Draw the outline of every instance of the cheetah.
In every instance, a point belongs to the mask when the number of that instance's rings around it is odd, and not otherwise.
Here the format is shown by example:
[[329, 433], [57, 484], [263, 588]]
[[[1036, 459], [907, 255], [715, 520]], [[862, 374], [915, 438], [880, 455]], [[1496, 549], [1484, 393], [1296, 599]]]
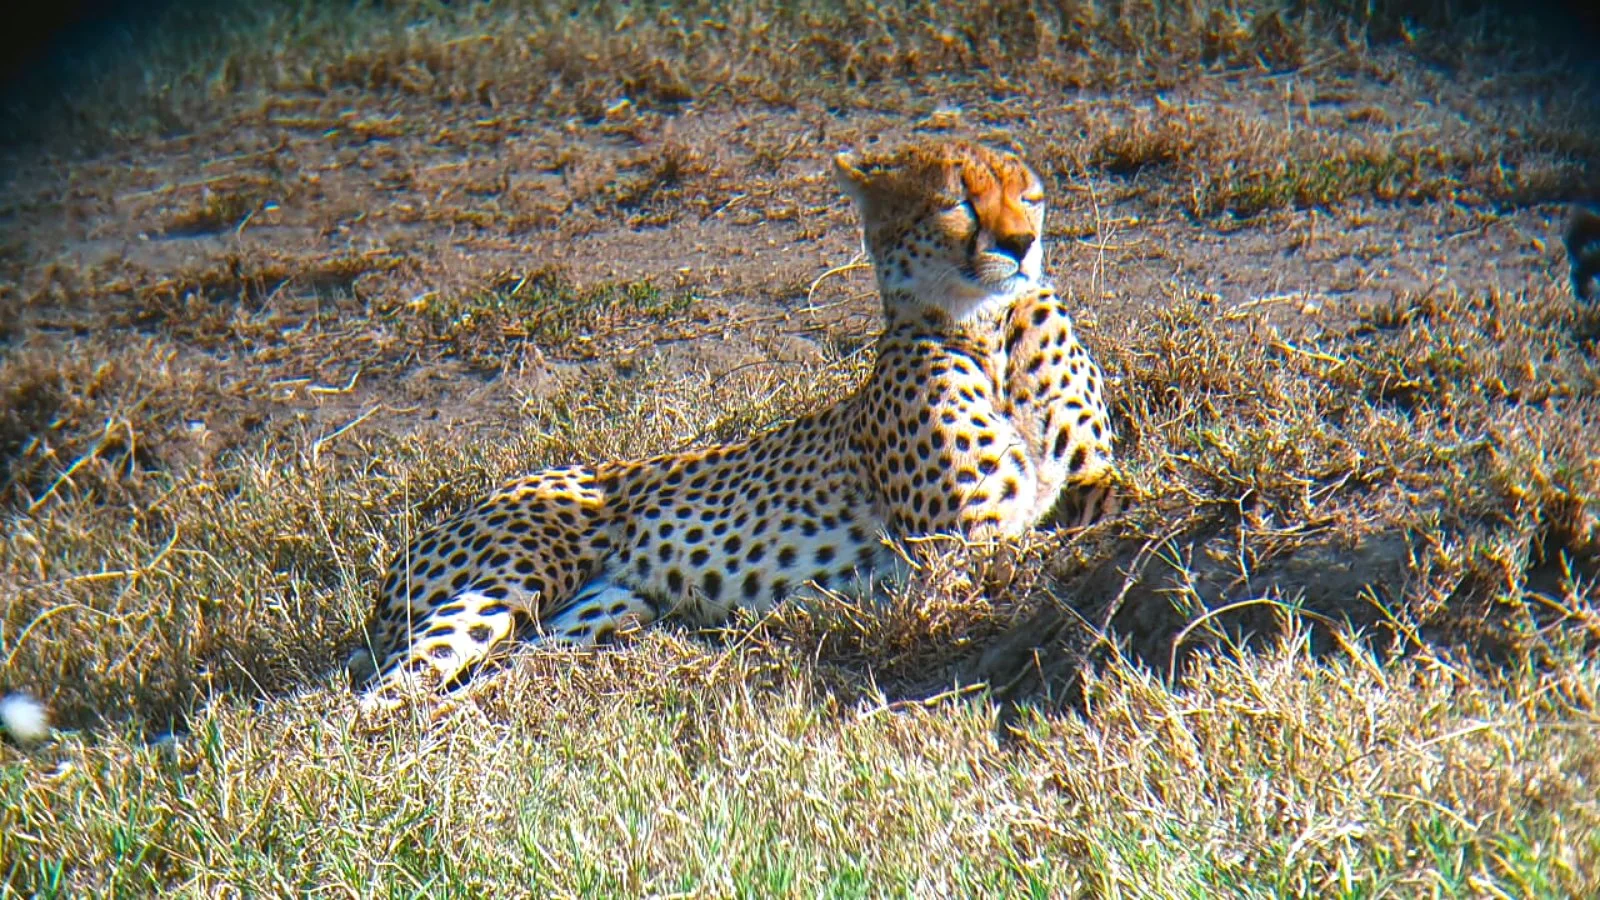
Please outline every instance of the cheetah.
[[855, 393], [833, 406], [741, 442], [640, 460], [553, 468], [510, 481], [482, 502], [424, 531], [391, 563], [366, 630], [374, 667], [362, 708], [390, 708], [414, 690], [455, 685], [500, 645], [512, 638], [590, 645], [608, 641], [625, 625], [646, 625], [671, 614], [699, 624], [718, 624], [738, 606], [759, 612], [794, 595], [821, 588], [861, 596], [904, 573], [896, 538], [949, 533], [977, 541], [1018, 536], [1044, 519], [1065, 494], [1083, 523], [1115, 510], [1110, 432], [1100, 371], [1075, 336], [1065, 304], [1045, 281], [1042, 263], [1043, 191], [1038, 177], [1015, 155], [960, 141], [939, 141], [872, 156], [838, 155], [835, 177], [857, 210], [882, 300], [883, 326], [872, 374]]
[[1564, 243], [1569, 258], [1571, 279], [1574, 293], [1579, 300], [1587, 301], [1593, 298], [1592, 283], [1600, 279], [1600, 213], [1581, 205], [1574, 205], [1564, 235]]

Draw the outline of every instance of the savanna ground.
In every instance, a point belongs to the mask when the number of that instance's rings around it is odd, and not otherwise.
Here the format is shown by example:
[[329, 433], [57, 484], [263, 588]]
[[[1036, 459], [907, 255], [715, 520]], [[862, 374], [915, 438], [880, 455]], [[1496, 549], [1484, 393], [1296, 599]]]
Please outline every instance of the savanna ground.
[[[6, 113], [0, 234], [0, 685], [46, 699], [62, 730], [40, 747], [0, 746], [0, 872], [14, 895], [620, 896], [1593, 896], [1600, 891], [1600, 672], [1589, 657], [1600, 635], [1599, 319], [1573, 303], [1558, 239], [1564, 201], [1600, 195], [1600, 124], [1593, 81], [1531, 24], [1448, 4], [1062, 2], [713, 4], [676, 0], [650, 7], [264, 3], [223, 13], [178, 5], [72, 58], [67, 82], [22, 74]], [[709, 634], [664, 627], [598, 653], [528, 652], [442, 709], [375, 731], [361, 726], [338, 663], [355, 642], [380, 569], [417, 529], [510, 475], [549, 464], [651, 453], [736, 438], [841, 397], [868, 372], [877, 314], [850, 213], [826, 172], [833, 151], [944, 133], [1019, 147], [1047, 180], [1050, 265], [1108, 375], [1136, 511], [1083, 535], [1045, 530], [1012, 584], [972, 585], [958, 559], [934, 560], [889, 607], [795, 606]]]

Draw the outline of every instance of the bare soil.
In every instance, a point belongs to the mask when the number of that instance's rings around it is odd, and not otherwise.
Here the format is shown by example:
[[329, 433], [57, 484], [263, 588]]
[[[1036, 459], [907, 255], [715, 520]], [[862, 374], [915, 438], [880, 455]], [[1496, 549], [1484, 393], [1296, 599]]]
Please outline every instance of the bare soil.
[[[1080, 321], [1093, 342], [1105, 322], [1135, 322], [1184, 295], [1227, 315], [1244, 311], [1292, 335], [1348, 324], [1358, 311], [1411, 293], [1526, 289], [1560, 280], [1561, 192], [1593, 181], [1559, 152], [1524, 151], [1523, 171], [1554, 174], [1528, 198], [1484, 196], [1482, 163], [1455, 150], [1484, 132], [1510, 133], [1480, 84], [1418, 69], [1399, 54], [1376, 54], [1363, 72], [1223, 72], [1146, 94], [979, 97], [955, 84], [950, 98], [882, 92], [850, 110], [797, 102], [792, 109], [681, 108], [668, 115], [620, 106], [601, 121], [545, 121], [508, 110], [440, 110], [382, 95], [278, 99], [191, 135], [141, 140], [90, 160], [25, 155], [12, 166], [0, 212], [12, 345], [70, 354], [75, 340], [153, 341], [179, 366], [209, 373], [218, 390], [247, 397], [223, 412], [209, 393], [173, 418], [184, 429], [203, 423], [216, 453], [289, 421], [326, 423], [378, 404], [365, 426], [406, 430], [492, 419], [570, 367], [624, 368], [640, 354], [715, 372], [753, 364], [814, 365], [821, 346], [861, 346], [875, 329], [875, 300], [866, 268], [827, 274], [857, 257], [858, 241], [848, 208], [829, 179], [827, 159], [841, 149], [951, 132], [1022, 148], [1051, 181], [1050, 270], [1080, 300]], [[1277, 198], [1239, 215], [1198, 196], [1192, 166], [1261, 167], [1254, 154], [1290, 146], [1312, 163], [1335, 147], [1403, 141], [1462, 159], [1324, 204]], [[642, 282], [685, 302], [667, 316], [613, 315], [554, 347], [523, 333], [483, 296], [544, 272], [557, 272], [579, 289]], [[1538, 126], [1554, 132], [1583, 124], [1545, 120]], [[1579, 146], [1592, 153], [1595, 134], [1578, 131]]]

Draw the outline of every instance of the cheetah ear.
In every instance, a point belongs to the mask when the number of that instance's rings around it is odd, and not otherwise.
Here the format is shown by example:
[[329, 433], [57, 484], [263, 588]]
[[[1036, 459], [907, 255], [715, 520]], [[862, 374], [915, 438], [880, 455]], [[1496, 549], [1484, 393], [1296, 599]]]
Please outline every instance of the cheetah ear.
[[858, 209], [864, 211], [867, 206], [872, 177], [857, 167], [857, 158], [849, 152], [838, 153], [834, 158], [835, 179], [839, 187], [852, 201]]

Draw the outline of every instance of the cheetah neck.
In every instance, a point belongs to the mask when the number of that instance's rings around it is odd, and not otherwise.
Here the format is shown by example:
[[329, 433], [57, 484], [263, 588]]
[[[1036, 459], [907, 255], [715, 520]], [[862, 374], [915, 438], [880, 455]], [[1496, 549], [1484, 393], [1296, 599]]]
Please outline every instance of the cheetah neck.
[[908, 339], [930, 339], [963, 352], [984, 357], [997, 348], [1000, 324], [1010, 306], [1008, 302], [1003, 304], [998, 303], [972, 310], [964, 317], [958, 318], [951, 315], [942, 307], [904, 303], [887, 305], [884, 335]]
[[929, 298], [911, 290], [892, 288], [882, 291], [886, 325], [892, 326], [899, 322], [912, 321], [924, 324], [941, 323], [943, 327], [984, 328], [997, 323], [1016, 300], [1016, 292], [1010, 292], [973, 296]]

